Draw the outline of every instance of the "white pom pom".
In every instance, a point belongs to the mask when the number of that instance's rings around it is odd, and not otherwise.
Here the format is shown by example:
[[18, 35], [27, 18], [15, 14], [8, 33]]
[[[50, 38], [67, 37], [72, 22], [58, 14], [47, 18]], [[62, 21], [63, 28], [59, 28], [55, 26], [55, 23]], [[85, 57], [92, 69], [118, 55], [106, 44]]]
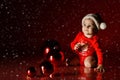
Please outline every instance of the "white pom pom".
[[100, 29], [103, 30], [105, 30], [107, 26], [106, 23], [102, 22], [100, 25]]

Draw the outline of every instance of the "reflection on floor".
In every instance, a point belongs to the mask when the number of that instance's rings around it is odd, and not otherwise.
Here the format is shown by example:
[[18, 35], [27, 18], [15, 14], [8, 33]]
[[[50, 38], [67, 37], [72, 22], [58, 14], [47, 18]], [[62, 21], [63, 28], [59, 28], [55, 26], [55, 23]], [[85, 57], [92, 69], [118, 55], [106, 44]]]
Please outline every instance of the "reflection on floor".
[[[66, 66], [62, 67], [63, 66], [56, 68], [54, 72], [52, 72], [54, 73], [48, 76], [41, 76], [39, 75], [31, 79], [29, 78], [26, 79], [29, 80], [118, 80], [119, 78], [119, 74], [115, 73], [114, 70], [111, 69], [110, 71], [107, 71], [103, 73], [98, 72], [94, 71], [95, 70], [91, 68], [87, 68], [80, 66], [82, 67], [78, 66]], [[111, 68], [110, 66], [109, 69]]]
[[[94, 69], [82, 67], [83, 66], [62, 66], [55, 68], [54, 72], [49, 76], [47, 75], [48, 76], [42, 75], [40, 74], [39, 67], [35, 69], [37, 69], [37, 74], [36, 76], [32, 78], [28, 78], [27, 75], [27, 73], [26, 72], [29, 65], [28, 66], [22, 65], [23, 66], [11, 65], [10, 64], [5, 66], [0, 65], [0, 72], [1, 70], [0, 76], [0, 80], [120, 80], [120, 66], [106, 66], [106, 65], [104, 66], [106, 71], [103, 73], [95, 72]], [[34, 65], [37, 66], [39, 65]]]

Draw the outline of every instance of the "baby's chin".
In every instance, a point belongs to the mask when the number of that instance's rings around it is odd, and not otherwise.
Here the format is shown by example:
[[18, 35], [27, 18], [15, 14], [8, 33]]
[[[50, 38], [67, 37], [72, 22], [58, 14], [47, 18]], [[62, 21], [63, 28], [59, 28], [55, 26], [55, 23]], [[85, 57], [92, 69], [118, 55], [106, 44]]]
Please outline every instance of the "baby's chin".
[[92, 38], [93, 36], [93, 34], [84, 34], [84, 36], [88, 38]]

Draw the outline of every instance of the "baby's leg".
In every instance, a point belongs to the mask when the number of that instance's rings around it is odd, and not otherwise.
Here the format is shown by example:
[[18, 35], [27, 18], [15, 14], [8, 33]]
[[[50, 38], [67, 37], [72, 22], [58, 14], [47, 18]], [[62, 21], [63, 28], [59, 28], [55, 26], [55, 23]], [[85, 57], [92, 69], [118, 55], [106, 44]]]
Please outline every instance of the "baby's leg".
[[84, 63], [85, 67], [87, 67], [92, 68], [97, 66], [97, 62], [96, 58], [92, 56], [89, 56], [85, 58]]

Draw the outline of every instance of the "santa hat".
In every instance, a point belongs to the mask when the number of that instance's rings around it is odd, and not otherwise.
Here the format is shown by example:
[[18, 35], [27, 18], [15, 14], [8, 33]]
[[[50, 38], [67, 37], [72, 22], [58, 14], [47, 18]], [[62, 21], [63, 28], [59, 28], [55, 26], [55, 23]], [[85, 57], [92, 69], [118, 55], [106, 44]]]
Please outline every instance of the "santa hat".
[[83, 17], [82, 21], [82, 25], [83, 27], [83, 23], [85, 19], [89, 19], [88, 18], [93, 20], [98, 30], [105, 30], [106, 28], [107, 27], [105, 22], [103, 22], [99, 14], [88, 14], [84, 17]]

